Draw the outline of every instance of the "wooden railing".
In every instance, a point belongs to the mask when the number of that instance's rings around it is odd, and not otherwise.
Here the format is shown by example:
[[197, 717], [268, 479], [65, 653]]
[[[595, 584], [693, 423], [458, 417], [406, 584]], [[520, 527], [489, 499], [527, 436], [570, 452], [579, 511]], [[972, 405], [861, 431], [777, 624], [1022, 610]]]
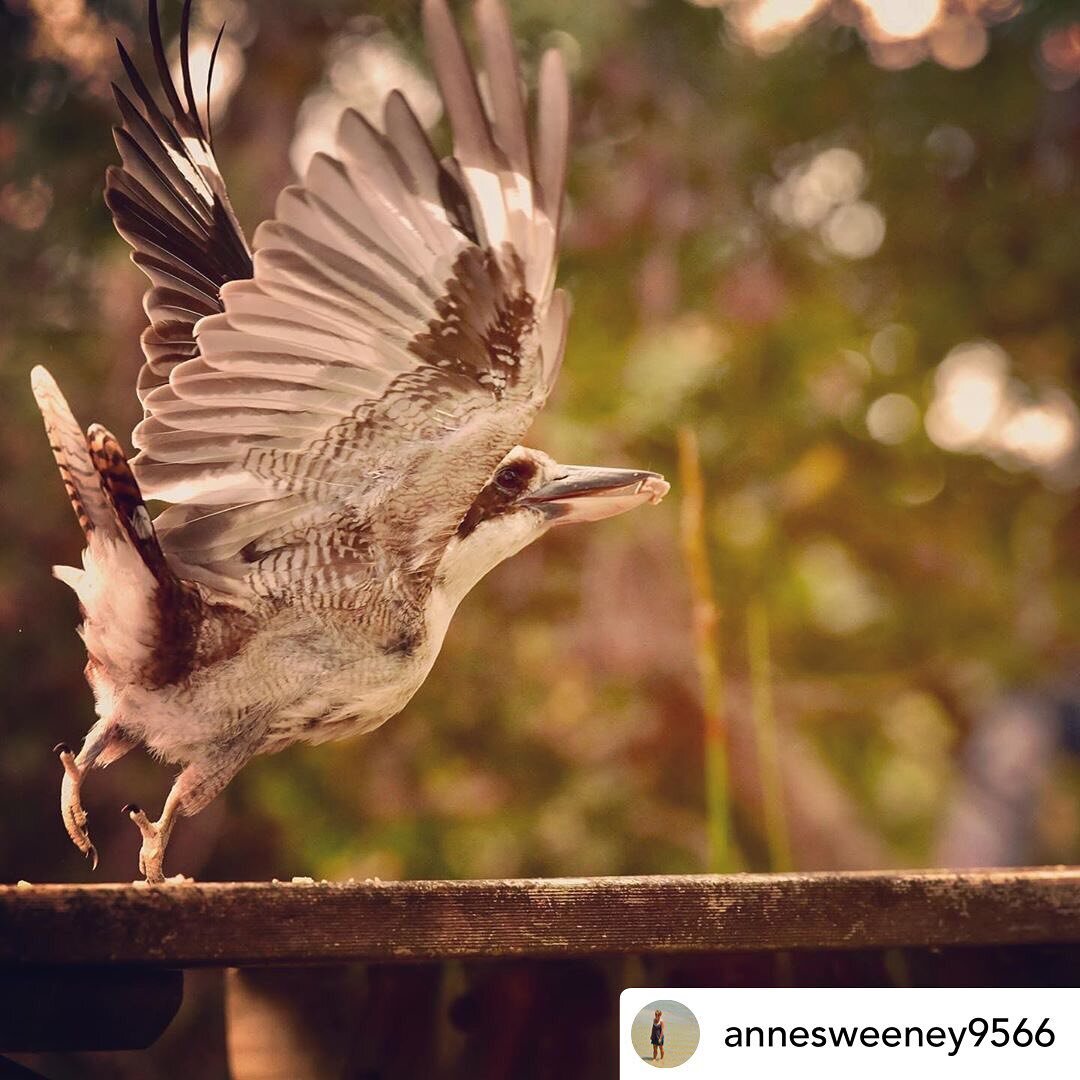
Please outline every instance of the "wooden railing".
[[[626, 985], [938, 984], [1049, 983], [1080, 981], [1080, 868], [1006, 870], [465, 881], [189, 884], [158, 886], [0, 886], [0, 1051], [123, 1048], [148, 1046], [166, 1028], [181, 1002], [184, 968], [226, 968], [226, 1014], [233, 1077], [347, 1075], [340, 1064], [365, 1048], [391, 1043], [400, 1060], [369, 1076], [441, 1075], [454, 1038], [476, 1077], [497, 1076], [513, 1047], [498, 1055], [499, 1038], [528, 1039], [560, 993], [613, 1037], [614, 1002]], [[483, 1002], [483, 1046], [468, 1049], [471, 1010]], [[407, 1016], [409, 1036], [392, 1040], [385, 1028]], [[574, 1068], [561, 1067], [560, 1076], [609, 1075]], [[543, 1066], [534, 1047], [529, 1069]]]

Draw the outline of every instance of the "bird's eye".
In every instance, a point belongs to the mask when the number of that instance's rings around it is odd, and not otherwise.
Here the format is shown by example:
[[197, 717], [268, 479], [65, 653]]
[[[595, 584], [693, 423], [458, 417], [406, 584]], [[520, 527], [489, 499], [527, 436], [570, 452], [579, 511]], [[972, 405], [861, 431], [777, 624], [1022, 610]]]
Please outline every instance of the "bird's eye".
[[495, 486], [501, 491], [509, 495], [518, 495], [524, 488], [528, 480], [521, 469], [512, 466], [508, 466], [498, 471], [494, 478]]

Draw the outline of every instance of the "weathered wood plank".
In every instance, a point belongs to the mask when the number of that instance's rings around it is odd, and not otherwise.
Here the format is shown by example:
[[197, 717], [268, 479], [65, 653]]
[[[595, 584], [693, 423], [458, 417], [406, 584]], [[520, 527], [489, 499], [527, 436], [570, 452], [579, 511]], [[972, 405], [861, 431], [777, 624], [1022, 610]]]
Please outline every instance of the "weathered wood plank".
[[0, 887], [0, 965], [81, 965], [118, 963], [169, 966], [279, 964], [526, 956], [543, 957], [641, 953], [660, 954], [1080, 942], [1080, 867], [966, 872], [863, 873], [289, 884], [242, 883], [141, 887], [115, 885]]

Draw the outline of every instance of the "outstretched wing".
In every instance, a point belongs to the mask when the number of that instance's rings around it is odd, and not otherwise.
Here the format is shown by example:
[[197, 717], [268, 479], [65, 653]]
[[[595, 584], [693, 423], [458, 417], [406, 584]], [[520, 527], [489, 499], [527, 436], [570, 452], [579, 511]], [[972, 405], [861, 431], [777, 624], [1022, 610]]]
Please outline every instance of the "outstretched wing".
[[156, 521], [164, 548], [179, 572], [220, 589], [323, 606], [354, 606], [374, 585], [395, 574], [404, 592], [422, 596], [445, 544], [502, 457], [522, 436], [554, 383], [565, 338], [567, 304], [553, 286], [569, 124], [568, 86], [559, 54], [550, 52], [541, 65], [536, 139], [530, 145], [515, 50], [507, 17], [498, 0], [478, 0], [476, 15], [491, 104], [485, 109], [467, 54], [443, 0], [425, 0], [424, 32], [452, 129], [454, 156], [440, 161], [402, 95], [390, 95], [381, 132], [352, 110], [342, 118], [335, 156], [316, 155], [302, 183], [282, 192], [273, 218], [255, 233], [254, 276], [221, 287], [222, 312], [202, 319], [196, 329], [198, 355], [179, 364], [143, 399], [148, 415], [134, 432], [136, 473], [145, 495], [174, 503]]
[[116, 43], [133, 92], [141, 108], [119, 87], [112, 85], [123, 122], [112, 130], [123, 163], [106, 171], [105, 199], [118, 231], [134, 249], [132, 259], [153, 282], [143, 301], [151, 323], [141, 337], [145, 360], [138, 382], [140, 400], [167, 382], [174, 367], [197, 354], [193, 327], [202, 317], [222, 311], [220, 288], [230, 280], [249, 278], [253, 272], [251, 256], [230, 203], [195, 101], [189, 65], [190, 0], [184, 0], [180, 39], [183, 101], [170, 74], [161, 35], [156, 0], [148, 0], [149, 26], [156, 72], [169, 113], [162, 109], [121, 43]]

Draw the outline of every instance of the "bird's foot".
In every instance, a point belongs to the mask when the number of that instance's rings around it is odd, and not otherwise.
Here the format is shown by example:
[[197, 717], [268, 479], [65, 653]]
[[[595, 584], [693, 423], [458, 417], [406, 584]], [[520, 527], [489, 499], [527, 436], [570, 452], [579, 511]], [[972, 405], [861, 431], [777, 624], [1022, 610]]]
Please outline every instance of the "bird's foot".
[[90, 839], [86, 825], [87, 814], [81, 803], [80, 791], [82, 781], [86, 771], [77, 764], [75, 756], [66, 744], [60, 743], [54, 749], [60, 760], [65, 772], [61, 787], [61, 813], [64, 824], [70, 838], [77, 848], [90, 860], [92, 868], [96, 869], [98, 862], [98, 855], [96, 849]]
[[159, 821], [151, 822], [145, 812], [137, 806], [129, 804], [122, 809], [138, 827], [142, 836], [142, 842], [139, 858], [139, 867], [147, 884], [153, 885], [166, 883], [163, 868], [164, 855], [171, 829], [171, 821], [164, 812]]

